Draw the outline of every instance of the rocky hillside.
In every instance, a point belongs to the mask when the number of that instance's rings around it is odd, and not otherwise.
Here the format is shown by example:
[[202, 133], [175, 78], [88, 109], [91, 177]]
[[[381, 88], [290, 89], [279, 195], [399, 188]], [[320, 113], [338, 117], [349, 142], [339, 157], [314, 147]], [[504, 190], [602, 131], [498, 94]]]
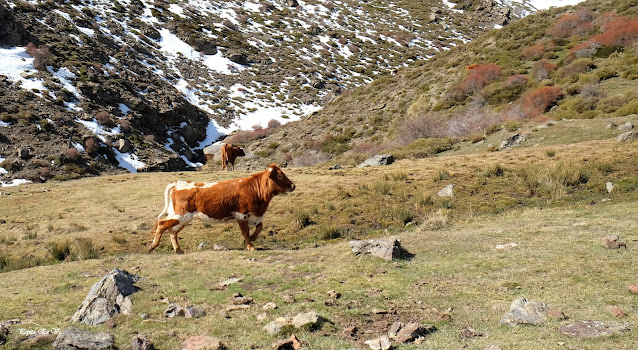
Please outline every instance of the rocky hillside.
[[[584, 1], [577, 6], [549, 9], [515, 22], [501, 29], [493, 30], [463, 46], [455, 47], [428, 60], [400, 70], [394, 75], [385, 76], [343, 95], [320, 111], [259, 138], [243, 135], [251, 151], [268, 159], [302, 165], [334, 159], [338, 162], [356, 164], [369, 155], [389, 150], [399, 157], [422, 157], [453, 148], [460, 141], [480, 142], [500, 129], [515, 131], [522, 121], [532, 120], [621, 117], [638, 113], [636, 94], [638, 87], [638, 72], [635, 67], [638, 62], [638, 12], [632, 1]], [[488, 149], [496, 152], [497, 146]]]
[[202, 148], [232, 130], [278, 125], [299, 118], [347, 91], [471, 40], [487, 29], [502, 25], [533, 10], [532, 6], [520, 3], [480, 0], [457, 2], [395, 0], [368, 2], [314, 0], [234, 1], [53, 1], [19, 0], [0, 3], [0, 58], [7, 64], [0, 68], [0, 159], [4, 184], [21, 177], [35, 182], [50, 178], [65, 179], [126, 169], [130, 171], [176, 170], [194, 166], [203, 161]]

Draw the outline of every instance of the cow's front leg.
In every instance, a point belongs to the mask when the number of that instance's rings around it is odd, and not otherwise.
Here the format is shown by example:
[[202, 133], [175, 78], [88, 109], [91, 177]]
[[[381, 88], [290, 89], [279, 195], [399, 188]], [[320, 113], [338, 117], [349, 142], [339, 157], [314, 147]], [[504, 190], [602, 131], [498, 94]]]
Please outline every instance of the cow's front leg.
[[247, 220], [238, 220], [238, 223], [242, 234], [245, 240], [246, 244], [246, 249], [250, 251], [254, 251], [255, 249], [252, 244], [251, 238], [249, 234], [249, 225]]
[[257, 240], [258, 236], [261, 231], [263, 227], [263, 223], [260, 222], [260, 223], [256, 225], [256, 228], [254, 232], [250, 237], [251, 242]]

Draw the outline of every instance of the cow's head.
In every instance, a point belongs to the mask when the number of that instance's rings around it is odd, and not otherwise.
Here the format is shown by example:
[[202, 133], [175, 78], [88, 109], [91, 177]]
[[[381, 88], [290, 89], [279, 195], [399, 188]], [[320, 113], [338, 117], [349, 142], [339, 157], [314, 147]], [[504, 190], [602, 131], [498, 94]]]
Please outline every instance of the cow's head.
[[244, 150], [241, 147], [237, 146], [233, 146], [233, 149], [235, 156], [245, 156]]
[[274, 195], [276, 195], [287, 192], [292, 192], [295, 188], [295, 184], [291, 182], [279, 167], [276, 164], [272, 164], [267, 167], [266, 173], [270, 181], [268, 181], [270, 189]]

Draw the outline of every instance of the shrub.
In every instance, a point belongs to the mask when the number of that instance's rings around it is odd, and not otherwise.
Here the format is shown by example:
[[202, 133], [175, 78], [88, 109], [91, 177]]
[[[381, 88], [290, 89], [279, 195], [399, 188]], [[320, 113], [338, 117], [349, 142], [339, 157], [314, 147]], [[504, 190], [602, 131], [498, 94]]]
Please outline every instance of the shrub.
[[479, 108], [470, 108], [465, 113], [453, 118], [448, 121], [446, 135], [454, 137], [463, 137], [472, 134], [483, 134], [488, 127], [501, 123], [501, 115], [496, 113], [489, 109]]
[[591, 40], [605, 46], [619, 46], [626, 47], [634, 43], [637, 38], [638, 40], [638, 19], [623, 17], [616, 17], [603, 25], [604, 32], [596, 35], [591, 38]]
[[132, 125], [130, 121], [126, 119], [122, 119], [121, 121], [120, 119], [120, 127], [122, 131], [122, 132], [126, 133], [130, 132], [131, 128], [131, 124]]
[[76, 258], [80, 260], [95, 259], [99, 257], [99, 253], [95, 248], [90, 238], [81, 237], [77, 239], [77, 249]]
[[51, 259], [59, 261], [63, 261], [70, 255], [71, 247], [71, 242], [67, 240], [63, 240], [65, 241], [49, 242], [46, 247]]
[[428, 139], [420, 138], [405, 146], [394, 148], [391, 153], [398, 159], [411, 158], [424, 158], [451, 149], [454, 143], [452, 139], [448, 138], [426, 138]]
[[501, 68], [498, 64], [491, 63], [481, 64], [468, 66], [467, 69], [470, 72], [460, 84], [460, 89], [467, 95], [479, 90], [496, 80], [501, 74]]
[[416, 116], [402, 120], [398, 128], [396, 140], [402, 145], [406, 145], [418, 139], [441, 136], [443, 133], [445, 122], [440, 115], [438, 115], [431, 113]]
[[530, 118], [536, 117], [544, 113], [552, 107], [556, 102], [562, 98], [563, 94], [556, 86], [543, 86], [526, 95], [523, 99], [522, 104], [523, 112]]
[[553, 26], [549, 29], [548, 33], [554, 37], [565, 38], [575, 35], [585, 34], [593, 28], [592, 20], [595, 18], [592, 12], [586, 9], [582, 9], [570, 14], [566, 14], [559, 18]]
[[443, 169], [441, 170], [439, 170], [435, 175], [433, 179], [434, 182], [444, 181], [450, 179], [451, 175], [450, 174], [447, 170]]
[[487, 167], [483, 170], [482, 175], [485, 177], [498, 177], [503, 176], [505, 172], [505, 168], [499, 163], [497, 163]]
[[527, 76], [520, 74], [514, 74], [506, 79], [503, 83], [503, 88], [508, 88], [520, 86], [527, 84], [528, 80]]
[[281, 126], [281, 122], [275, 119], [272, 119], [268, 122], [267, 127], [270, 128], [275, 128]]
[[510, 120], [503, 124], [503, 126], [507, 131], [512, 132], [519, 130], [522, 126], [522, 122], [514, 120]]
[[527, 59], [538, 59], [542, 57], [542, 56], [545, 52], [544, 45], [540, 43], [538, 43], [534, 45], [529, 47], [524, 48], [522, 51], [523, 56]]
[[312, 222], [310, 218], [310, 213], [304, 210], [297, 210], [293, 212], [293, 218], [292, 223], [296, 228], [298, 230], [302, 229], [312, 224]]
[[377, 193], [381, 195], [388, 195], [391, 193], [391, 189], [390, 184], [384, 181], [380, 181], [382, 182], [378, 182], [373, 185], [373, 190]]
[[343, 233], [343, 229], [337, 227], [331, 226], [327, 227], [322, 227], [320, 231], [320, 236], [325, 240], [336, 239], [341, 237]]
[[114, 128], [115, 124], [110, 114], [106, 111], [101, 111], [96, 114], [95, 118], [98, 124], [110, 128]]
[[99, 144], [94, 137], [88, 137], [84, 142], [84, 147], [86, 151], [89, 155], [92, 155], [96, 153], [99, 149]]
[[69, 148], [64, 152], [65, 158], [72, 162], [76, 162], [80, 160], [81, 159], [81, 155], [78, 149], [74, 148]]
[[546, 196], [555, 199], [559, 198], [567, 194], [577, 186], [588, 182], [589, 176], [583, 167], [570, 163], [561, 162], [553, 164], [541, 164], [529, 165], [521, 170], [520, 176], [527, 189], [530, 196]]
[[534, 63], [532, 69], [533, 73], [537, 80], [542, 80], [550, 78], [550, 73], [558, 68], [558, 66], [552, 63], [545, 59]]
[[34, 65], [37, 70], [46, 70], [46, 66], [51, 65], [52, 56], [46, 46], [41, 46], [39, 49], [33, 42], [29, 42], [26, 47], [26, 53], [30, 56], [34, 58]]

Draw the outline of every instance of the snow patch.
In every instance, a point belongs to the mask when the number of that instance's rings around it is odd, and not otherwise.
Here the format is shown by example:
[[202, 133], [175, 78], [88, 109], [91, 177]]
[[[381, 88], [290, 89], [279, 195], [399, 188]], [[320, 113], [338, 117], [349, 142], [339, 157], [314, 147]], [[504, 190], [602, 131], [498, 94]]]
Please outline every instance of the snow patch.
[[127, 115], [128, 113], [131, 109], [129, 107], [122, 103], [119, 103], [118, 108], [119, 106], [120, 111], [122, 114], [123, 115]]
[[21, 82], [21, 87], [25, 89], [32, 89], [45, 90], [44, 84], [43, 80], [32, 77], [27, 78], [23, 77], [23, 73], [34, 74], [38, 71], [35, 68], [33, 63], [34, 59], [27, 54], [25, 47], [13, 47], [8, 49], [0, 48], [0, 70], [0, 75], [4, 75], [10, 80], [14, 82]]
[[105, 135], [110, 136], [120, 134], [121, 132], [120, 126], [115, 127], [109, 130], [105, 129], [103, 126], [98, 124], [94, 117], [91, 121], [87, 121], [79, 119], [76, 119], [76, 122], [83, 124], [86, 128], [93, 132], [101, 141], [105, 142], [106, 140]]
[[0, 187], [8, 187], [17, 186], [22, 184], [31, 183], [31, 181], [24, 179], [15, 179], [11, 181], [13, 182], [4, 182], [0, 181]]
[[140, 161], [136, 154], [130, 153], [121, 153], [116, 149], [112, 149], [119, 164], [119, 166], [127, 170], [132, 173], [137, 173], [138, 170], [144, 168], [147, 164], [141, 161]]

